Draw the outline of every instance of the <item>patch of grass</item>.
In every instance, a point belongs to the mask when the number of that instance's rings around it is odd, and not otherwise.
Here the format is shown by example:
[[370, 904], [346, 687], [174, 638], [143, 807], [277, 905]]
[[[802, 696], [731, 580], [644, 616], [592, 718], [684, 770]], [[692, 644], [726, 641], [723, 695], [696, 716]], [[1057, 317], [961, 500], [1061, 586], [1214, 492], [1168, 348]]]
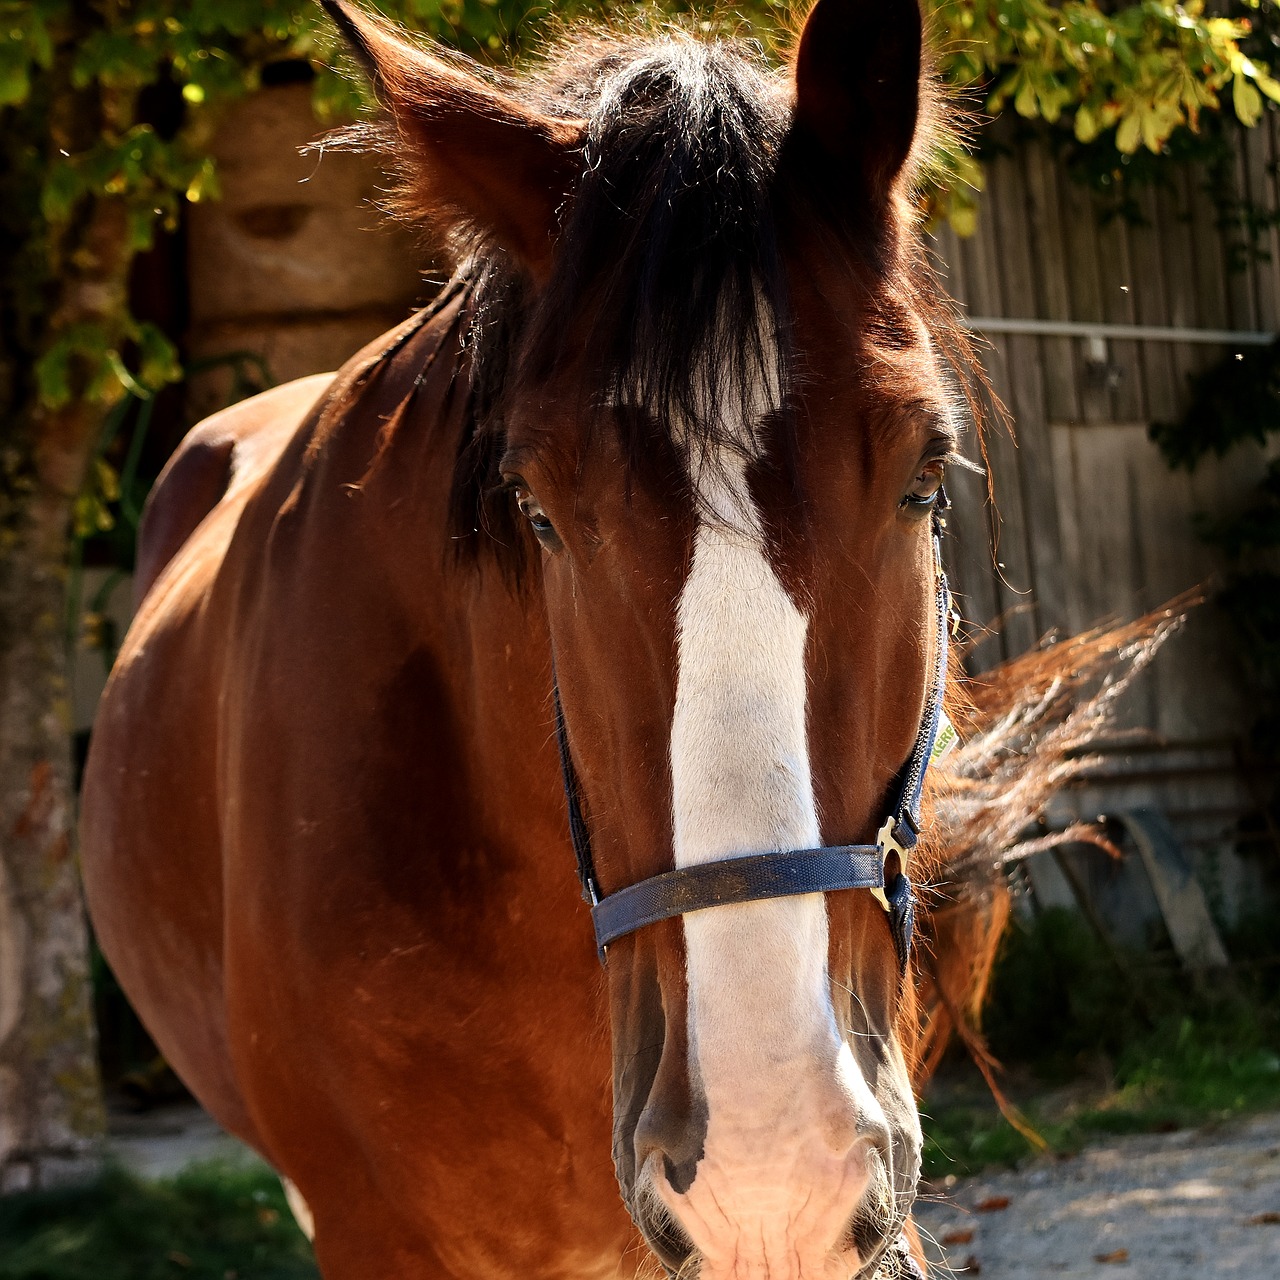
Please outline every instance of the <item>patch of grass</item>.
[[[1095, 1136], [1178, 1129], [1280, 1105], [1280, 1008], [1273, 964], [1249, 956], [1248, 940], [1259, 933], [1247, 929], [1228, 942], [1231, 953], [1245, 961], [1238, 969], [1196, 982], [1174, 967], [1146, 957], [1108, 954], [1074, 913], [1047, 911], [1034, 928], [1012, 931], [997, 969], [987, 1027], [992, 1050], [1011, 1070], [1010, 1093], [1052, 1151], [1073, 1152]], [[941, 1089], [933, 1105], [925, 1099], [925, 1176], [964, 1175], [992, 1164], [1013, 1164], [1033, 1149], [1002, 1117], [988, 1093]], [[1060, 1085], [1069, 1079], [1077, 1082], [1064, 1099]]]
[[277, 1179], [267, 1171], [212, 1163], [196, 1165], [169, 1180], [150, 1182], [113, 1168], [88, 1186], [0, 1197], [0, 1280], [318, 1280], [310, 1246], [293, 1221]]

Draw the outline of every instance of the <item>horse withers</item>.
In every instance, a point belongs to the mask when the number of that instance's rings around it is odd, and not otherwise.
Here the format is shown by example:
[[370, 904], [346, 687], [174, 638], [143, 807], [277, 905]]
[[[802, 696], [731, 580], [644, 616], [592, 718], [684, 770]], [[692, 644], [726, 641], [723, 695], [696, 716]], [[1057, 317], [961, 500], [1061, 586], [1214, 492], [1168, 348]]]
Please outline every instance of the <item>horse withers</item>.
[[461, 266], [436, 302], [329, 377], [292, 384], [226, 410], [190, 433], [151, 497], [140, 550], [141, 606], [102, 701], [85, 782], [82, 849], [90, 907], [106, 955], [156, 1041], [202, 1104], [292, 1181], [312, 1213], [318, 1262], [330, 1277], [614, 1277], [651, 1264], [716, 1280], [839, 1280], [911, 1270], [902, 1237], [918, 1176], [921, 1140], [909, 1069], [912, 985], [901, 964], [902, 912], [865, 886], [688, 905], [617, 935], [600, 958], [574, 867], [565, 785], [593, 897], [754, 856], [874, 844], [898, 780], [914, 757], [942, 650], [933, 526], [957, 433], [942, 363], [955, 329], [924, 261], [909, 195], [933, 114], [916, 0], [818, 0], [784, 74], [728, 42], [584, 35], [520, 79], [420, 46], [342, 2], [329, 6], [378, 89], [403, 211], [451, 234]]

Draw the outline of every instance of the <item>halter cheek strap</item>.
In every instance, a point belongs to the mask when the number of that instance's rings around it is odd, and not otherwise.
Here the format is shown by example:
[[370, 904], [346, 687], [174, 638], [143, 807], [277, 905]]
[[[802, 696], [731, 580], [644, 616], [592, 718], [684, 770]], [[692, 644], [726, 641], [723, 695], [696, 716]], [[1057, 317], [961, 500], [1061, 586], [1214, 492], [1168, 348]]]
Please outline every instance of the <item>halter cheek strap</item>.
[[[937, 579], [935, 655], [924, 715], [911, 753], [895, 781], [892, 804], [873, 844], [847, 845], [734, 857], [663, 872], [603, 897], [598, 888], [587, 825], [583, 816], [578, 778], [570, 753], [558, 685], [553, 685], [556, 728], [572, 840], [584, 899], [590, 904], [598, 951], [603, 964], [607, 946], [617, 939], [661, 920], [714, 907], [795, 895], [857, 889], [870, 889], [887, 909], [900, 967], [906, 969], [914, 923], [915, 899], [907, 871], [910, 852], [918, 842], [921, 826], [920, 809], [926, 772], [944, 731], [950, 733], [942, 705], [946, 681], [951, 597], [941, 564], [940, 543], [935, 535], [934, 546]], [[896, 869], [888, 870], [889, 854], [896, 854]]]

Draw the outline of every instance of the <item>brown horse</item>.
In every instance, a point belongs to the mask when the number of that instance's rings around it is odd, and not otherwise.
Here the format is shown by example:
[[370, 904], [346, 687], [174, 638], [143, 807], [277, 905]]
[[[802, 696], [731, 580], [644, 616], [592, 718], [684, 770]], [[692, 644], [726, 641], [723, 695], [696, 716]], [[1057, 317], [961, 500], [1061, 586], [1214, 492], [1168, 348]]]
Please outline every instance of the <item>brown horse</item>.
[[[100, 709], [84, 788], [83, 849], [90, 906], [103, 949], [157, 1042], [201, 1102], [293, 1182], [313, 1214], [317, 1256], [326, 1277], [614, 1277], [645, 1265], [626, 1211], [671, 1273], [698, 1266], [706, 1280], [846, 1280], [913, 1269], [900, 1243], [919, 1173], [921, 1138], [906, 1055], [915, 1015], [882, 896], [859, 888], [740, 902], [672, 916], [619, 937], [602, 969], [576, 879], [562, 780], [581, 802], [600, 894], [728, 858], [873, 840], [923, 720], [939, 648], [932, 528], [957, 431], [945, 363], [956, 333], [921, 251], [910, 194], [932, 113], [917, 0], [818, 0], [785, 75], [766, 70], [741, 48], [680, 37], [580, 40], [519, 81], [410, 44], [379, 20], [333, 5], [386, 106], [406, 210], [453, 234], [462, 266], [437, 302], [344, 367], [236, 405], [192, 431], [152, 496], [140, 549], [141, 606]], [[552, 654], [569, 758], [558, 761]]]

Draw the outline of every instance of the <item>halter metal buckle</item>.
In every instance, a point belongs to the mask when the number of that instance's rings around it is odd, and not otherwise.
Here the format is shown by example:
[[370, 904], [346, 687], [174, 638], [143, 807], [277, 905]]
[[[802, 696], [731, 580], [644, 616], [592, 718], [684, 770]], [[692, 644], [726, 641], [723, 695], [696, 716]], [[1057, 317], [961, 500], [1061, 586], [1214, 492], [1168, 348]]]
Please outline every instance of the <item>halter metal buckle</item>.
[[[888, 854], [893, 851], [898, 854], [901, 872], [906, 873], [908, 852], [894, 834], [897, 823], [891, 814], [877, 833], [876, 844], [879, 849], [882, 871], [887, 861]], [[892, 911], [883, 886], [870, 890], [887, 912]]]

